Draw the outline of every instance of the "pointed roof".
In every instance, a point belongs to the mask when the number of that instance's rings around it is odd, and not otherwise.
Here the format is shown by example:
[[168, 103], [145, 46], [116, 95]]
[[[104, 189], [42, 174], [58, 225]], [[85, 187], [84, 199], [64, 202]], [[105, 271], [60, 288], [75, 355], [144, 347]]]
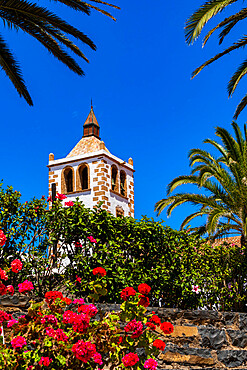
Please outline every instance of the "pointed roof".
[[85, 126], [94, 124], [95, 125], [99, 127], [99, 125], [96, 118], [95, 113], [94, 114], [92, 103], [91, 104], [91, 109], [87, 118], [83, 126], [85, 127]]
[[[100, 143], [102, 143], [102, 141], [96, 137], [94, 136], [90, 136], [86, 137], [82, 137], [82, 138], [67, 156], [67, 158], [85, 154], [90, 153], [96, 152], [100, 150]], [[108, 152], [110, 151], [106, 148], [104, 149]]]
[[[87, 118], [83, 126], [83, 136], [82, 138], [71, 151], [67, 156], [67, 158], [85, 154], [99, 151], [101, 148], [100, 146], [101, 140], [99, 137], [99, 130], [100, 128], [93, 110], [92, 101], [91, 104], [91, 109]], [[107, 148], [104, 149], [109, 152]]]

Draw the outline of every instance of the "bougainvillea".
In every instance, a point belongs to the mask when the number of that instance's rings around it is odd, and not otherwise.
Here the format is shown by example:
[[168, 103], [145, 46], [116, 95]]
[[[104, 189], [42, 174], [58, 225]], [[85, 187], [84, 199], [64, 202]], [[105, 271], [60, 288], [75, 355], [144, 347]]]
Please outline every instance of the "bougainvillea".
[[31, 282], [27, 280], [26, 280], [22, 283], [18, 284], [19, 292], [21, 293], [25, 293], [29, 292], [34, 289], [34, 287], [32, 283], [33, 282]]

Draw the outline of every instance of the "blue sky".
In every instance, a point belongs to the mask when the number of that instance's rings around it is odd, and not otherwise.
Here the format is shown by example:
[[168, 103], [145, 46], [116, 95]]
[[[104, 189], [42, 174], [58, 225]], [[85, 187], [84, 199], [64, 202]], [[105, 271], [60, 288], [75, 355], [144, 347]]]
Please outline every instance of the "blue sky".
[[[85, 72], [86, 77], [79, 77], [52, 56], [30, 36], [1, 27], [1, 32], [21, 64], [24, 76], [35, 105], [31, 108], [20, 98], [4, 73], [0, 71], [1, 131], [1, 177], [6, 185], [11, 185], [22, 193], [23, 201], [47, 194], [48, 184], [48, 173], [47, 166], [49, 153], [54, 152], [55, 159], [65, 157], [80, 139], [82, 135], [82, 127], [90, 109], [90, 100], [93, 99], [94, 110], [101, 128], [101, 136], [111, 153], [125, 160], [132, 156], [134, 162], [135, 172], [135, 217], [140, 218], [142, 214], [157, 219], [154, 210], [154, 203], [164, 197], [167, 184], [176, 176], [189, 173], [187, 154], [190, 148], [203, 147], [202, 141], [208, 137], [213, 138], [216, 125], [229, 129], [235, 108], [245, 91], [243, 82], [231, 100], [227, 98], [226, 88], [227, 80], [244, 56], [242, 51], [237, 52], [201, 72], [194, 80], [190, 80], [191, 72], [218, 49], [216, 37], [211, 40], [205, 48], [201, 49], [201, 39], [192, 46], [186, 46], [184, 38], [184, 24], [187, 17], [202, 3], [194, 0], [170, 2], [162, 0], [152, 1], [117, 0], [117, 4], [122, 8], [113, 12], [117, 19], [117, 23], [102, 15], [95, 13], [88, 17], [68, 9], [64, 6], [56, 4], [51, 5], [61, 16], [78, 27], [92, 38], [98, 48], [96, 52], [81, 46], [90, 60], [90, 64], [79, 61]], [[165, 213], [160, 217], [173, 227], [177, 229], [191, 207], [182, 207], [176, 210], [167, 221]], [[243, 126], [247, 110], [239, 116], [238, 123]], [[240, 27], [230, 41], [242, 33]]]

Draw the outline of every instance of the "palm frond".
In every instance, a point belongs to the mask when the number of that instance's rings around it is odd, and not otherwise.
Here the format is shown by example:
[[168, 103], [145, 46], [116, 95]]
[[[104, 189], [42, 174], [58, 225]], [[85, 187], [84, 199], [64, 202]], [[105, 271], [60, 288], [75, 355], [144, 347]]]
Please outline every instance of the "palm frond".
[[221, 12], [225, 8], [229, 5], [234, 3], [238, 0], [209, 0], [200, 7], [197, 11], [193, 13], [191, 17], [188, 18], [185, 25], [185, 37], [188, 44], [192, 44], [197, 38], [200, 34], [203, 28], [208, 21], [217, 14]]
[[178, 186], [186, 184], [196, 184], [197, 182], [197, 177], [195, 176], [189, 175], [187, 176], [180, 176], [176, 178], [169, 183], [167, 187], [167, 195], [168, 195]]
[[235, 111], [233, 118], [236, 119], [237, 119], [239, 115], [243, 110], [246, 107], [247, 103], [247, 93], [242, 99], [238, 105]]
[[11, 81], [14, 85], [20, 96], [24, 98], [31, 107], [33, 104], [32, 100], [30, 96], [24, 81], [22, 75], [20, 68], [18, 64], [13, 55], [7, 46], [7, 45], [1, 36], [0, 37], [0, 65], [10, 79]]
[[237, 86], [240, 81], [247, 73], [247, 60], [245, 60], [238, 68], [231, 78], [229, 82], [228, 81], [227, 91], [228, 89], [229, 98], [233, 94]]
[[219, 37], [220, 38], [219, 43], [220, 44], [222, 43], [224, 38], [230, 31], [239, 21], [244, 20], [247, 16], [247, 8], [245, 8], [235, 14], [230, 16], [226, 18], [212, 29], [210, 30], [204, 38], [203, 43], [203, 47], [206, 44], [210, 37], [216, 30], [225, 26], [225, 27], [220, 34]]
[[218, 59], [227, 54], [228, 54], [234, 50], [239, 49], [237, 48], [245, 47], [247, 43], [247, 36], [245, 36], [239, 40], [229, 47], [222, 52], [216, 55], [208, 60], [195, 70], [192, 73], [192, 79], [205, 67], [209, 65]]

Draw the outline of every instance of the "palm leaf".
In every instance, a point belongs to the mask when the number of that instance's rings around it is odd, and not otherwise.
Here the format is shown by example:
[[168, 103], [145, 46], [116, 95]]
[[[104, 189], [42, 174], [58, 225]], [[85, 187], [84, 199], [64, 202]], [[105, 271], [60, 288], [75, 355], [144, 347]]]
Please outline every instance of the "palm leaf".
[[210, 0], [205, 3], [186, 21], [185, 30], [185, 37], [188, 44], [192, 44], [197, 38], [200, 34], [203, 28], [208, 21], [217, 14], [221, 12], [225, 8], [229, 5], [234, 3], [238, 0]]
[[10, 79], [11, 81], [14, 85], [20, 96], [24, 98], [31, 107], [33, 104], [32, 100], [28, 92], [27, 88], [23, 79], [21, 71], [19, 66], [5, 42], [1, 36], [0, 37], [0, 64], [2, 68]]
[[247, 60], [245, 60], [239, 67], [231, 78], [229, 82], [228, 83], [227, 89], [228, 91], [229, 97], [233, 94], [237, 86], [240, 81], [247, 73]]
[[238, 105], [235, 111], [233, 118], [236, 119], [237, 119], [239, 115], [246, 106], [247, 104], [247, 93], [242, 99]]
[[231, 46], [226, 49], [222, 52], [216, 55], [204, 63], [202, 65], [192, 72], [192, 79], [205, 67], [209, 65], [218, 59], [225, 55], [230, 53], [232, 51], [237, 49], [241, 47], [245, 47], [247, 43], [247, 37], [245, 36]]

